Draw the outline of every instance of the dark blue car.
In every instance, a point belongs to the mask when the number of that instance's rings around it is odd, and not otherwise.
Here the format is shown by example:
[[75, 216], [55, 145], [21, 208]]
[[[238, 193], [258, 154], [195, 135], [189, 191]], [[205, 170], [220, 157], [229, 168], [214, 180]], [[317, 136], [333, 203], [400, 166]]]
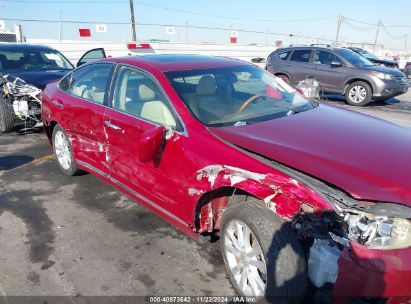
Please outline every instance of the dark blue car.
[[[43, 90], [48, 83], [58, 80], [75, 68], [66, 57], [58, 51], [45, 45], [19, 44], [0, 44], [0, 132], [6, 132], [11, 130], [17, 125], [24, 125], [25, 129], [34, 127], [40, 123], [40, 114], [41, 102], [38, 94]], [[100, 48], [91, 50], [84, 54], [76, 66], [78, 66], [92, 60], [99, 59], [105, 57], [104, 50]]]

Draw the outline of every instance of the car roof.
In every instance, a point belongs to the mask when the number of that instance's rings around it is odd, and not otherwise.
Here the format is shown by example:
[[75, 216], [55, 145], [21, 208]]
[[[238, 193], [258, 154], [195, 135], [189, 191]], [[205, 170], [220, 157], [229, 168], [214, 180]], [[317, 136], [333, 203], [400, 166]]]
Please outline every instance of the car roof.
[[250, 65], [251, 64], [241, 60], [223, 57], [200, 55], [174, 54], [151, 54], [149, 55], [125, 56], [126, 57], [109, 58], [105, 60], [139, 66], [149, 66], [163, 72], [184, 70], [214, 68]]
[[46, 51], [53, 50], [54, 52], [54, 49], [48, 46], [44, 45], [31, 44], [23, 43], [0, 43], [0, 51], [16, 51], [29, 50]]

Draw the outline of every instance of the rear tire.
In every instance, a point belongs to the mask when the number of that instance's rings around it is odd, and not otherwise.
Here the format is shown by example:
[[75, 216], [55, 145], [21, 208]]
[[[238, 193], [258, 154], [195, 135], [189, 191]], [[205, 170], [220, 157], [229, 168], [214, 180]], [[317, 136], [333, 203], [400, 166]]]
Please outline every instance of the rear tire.
[[6, 133], [13, 129], [15, 120], [15, 115], [14, 110], [11, 104], [7, 103], [1, 95], [0, 97], [0, 133]]
[[372, 90], [369, 84], [363, 81], [356, 81], [349, 85], [345, 94], [347, 103], [354, 106], [364, 106], [371, 102], [372, 94]]
[[[288, 225], [278, 216], [271, 211], [261, 201], [249, 201], [239, 203], [230, 207], [223, 213], [221, 225], [221, 249], [226, 268], [233, 285], [242, 296], [256, 296], [260, 299], [265, 298], [268, 302], [283, 303], [300, 303], [304, 297], [307, 286], [306, 260], [301, 246]], [[249, 237], [241, 237], [241, 235], [249, 235]]]
[[56, 125], [53, 130], [52, 137], [52, 142], [54, 154], [60, 169], [64, 175], [71, 176], [77, 175], [82, 171], [78, 169], [75, 161], [73, 152], [72, 151], [72, 147], [70, 142], [66, 134], [62, 128], [58, 125]]

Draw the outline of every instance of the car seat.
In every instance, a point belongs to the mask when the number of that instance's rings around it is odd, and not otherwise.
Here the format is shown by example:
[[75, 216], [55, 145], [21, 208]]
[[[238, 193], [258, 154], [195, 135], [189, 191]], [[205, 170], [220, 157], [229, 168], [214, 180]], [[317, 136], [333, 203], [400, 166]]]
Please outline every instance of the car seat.
[[150, 88], [145, 84], [141, 84], [138, 89], [139, 99], [144, 102], [141, 109], [140, 117], [157, 123], [172, 127], [172, 128], [176, 128], [176, 121], [169, 108], [165, 105], [163, 101], [159, 100], [155, 100], [156, 96], [155, 91]]

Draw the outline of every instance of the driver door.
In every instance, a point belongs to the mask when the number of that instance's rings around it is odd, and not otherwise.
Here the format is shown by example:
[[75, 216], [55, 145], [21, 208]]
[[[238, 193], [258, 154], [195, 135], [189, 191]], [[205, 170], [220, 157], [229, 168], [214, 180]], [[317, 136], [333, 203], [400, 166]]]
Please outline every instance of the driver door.
[[[187, 178], [184, 162], [178, 160], [184, 159], [184, 147], [188, 139], [181, 131], [180, 123], [171, 104], [149, 75], [139, 70], [123, 66], [118, 71], [113, 94], [111, 108], [106, 111], [104, 119], [104, 126], [109, 146], [110, 170], [110, 177], [112, 181], [124, 189], [141, 198], [144, 202], [150, 201], [149, 205], [166, 210], [174, 214], [182, 213], [182, 205], [187, 199]], [[154, 160], [147, 162], [139, 161], [139, 141], [145, 132], [164, 124], [169, 129], [167, 139], [164, 137], [162, 150]]]
[[88, 51], [81, 57], [77, 63], [76, 67], [78, 67], [86, 63], [96, 60], [106, 58], [106, 54], [104, 48], [96, 48]]

